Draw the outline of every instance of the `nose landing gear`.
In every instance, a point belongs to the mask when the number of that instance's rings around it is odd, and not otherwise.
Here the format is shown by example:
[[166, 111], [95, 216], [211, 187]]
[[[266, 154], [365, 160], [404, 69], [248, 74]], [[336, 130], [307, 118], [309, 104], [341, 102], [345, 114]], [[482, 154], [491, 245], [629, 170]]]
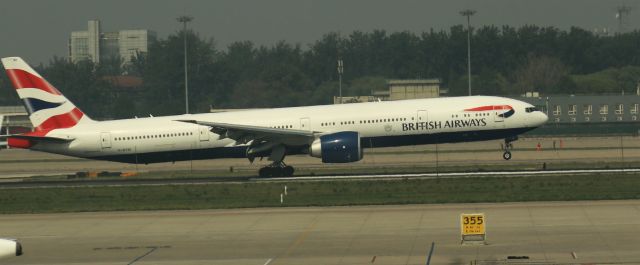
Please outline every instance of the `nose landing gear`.
[[502, 156], [504, 160], [510, 160], [512, 157], [511, 151], [513, 148], [512, 142], [516, 141], [518, 139], [517, 136], [515, 137], [510, 137], [505, 139], [504, 148], [503, 147], [504, 152]]
[[505, 150], [503, 154], [503, 159], [506, 160], [510, 160], [512, 156], [511, 152], [507, 150]]

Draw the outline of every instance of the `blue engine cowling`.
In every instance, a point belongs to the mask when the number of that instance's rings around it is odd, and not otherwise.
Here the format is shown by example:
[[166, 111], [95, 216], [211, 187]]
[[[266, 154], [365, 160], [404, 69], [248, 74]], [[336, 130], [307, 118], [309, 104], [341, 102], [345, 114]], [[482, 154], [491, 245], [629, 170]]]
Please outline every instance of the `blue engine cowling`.
[[360, 137], [358, 132], [350, 131], [345, 131], [321, 136], [312, 143], [310, 149], [310, 156], [321, 158], [323, 163], [344, 163], [355, 162], [361, 160], [363, 156], [362, 149], [360, 143]]

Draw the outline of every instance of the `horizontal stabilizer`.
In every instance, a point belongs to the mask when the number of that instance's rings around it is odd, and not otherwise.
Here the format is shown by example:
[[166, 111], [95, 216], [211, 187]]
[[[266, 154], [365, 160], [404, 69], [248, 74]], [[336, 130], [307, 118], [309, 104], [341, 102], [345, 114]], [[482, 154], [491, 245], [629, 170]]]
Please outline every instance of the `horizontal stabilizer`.
[[26, 140], [38, 142], [46, 142], [59, 143], [63, 143], [70, 142], [74, 140], [74, 138], [63, 138], [55, 137], [43, 136], [23, 135], [10, 135], [9, 138], [21, 139]]

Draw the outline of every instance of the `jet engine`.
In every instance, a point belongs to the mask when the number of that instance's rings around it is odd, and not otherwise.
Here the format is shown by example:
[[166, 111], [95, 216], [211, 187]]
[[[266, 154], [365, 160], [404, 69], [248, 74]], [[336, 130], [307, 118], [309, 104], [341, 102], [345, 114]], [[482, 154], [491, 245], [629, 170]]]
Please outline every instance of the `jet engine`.
[[0, 259], [5, 258], [16, 256], [20, 256], [23, 254], [22, 249], [22, 245], [18, 242], [16, 240], [8, 239], [4, 239], [0, 238]]
[[358, 132], [350, 131], [346, 131], [323, 135], [313, 141], [310, 147], [310, 156], [321, 158], [323, 163], [346, 163], [360, 161], [363, 157], [362, 148], [360, 144], [360, 136]]

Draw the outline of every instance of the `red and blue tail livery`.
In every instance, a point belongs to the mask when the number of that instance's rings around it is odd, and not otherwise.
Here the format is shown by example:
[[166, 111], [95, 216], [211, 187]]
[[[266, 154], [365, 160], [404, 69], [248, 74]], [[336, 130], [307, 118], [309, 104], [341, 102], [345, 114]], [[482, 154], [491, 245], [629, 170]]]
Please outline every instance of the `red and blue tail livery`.
[[20, 58], [16, 57], [2, 58], [2, 63], [5, 67], [7, 74], [29, 114], [29, 117], [36, 131], [46, 131], [54, 129], [73, 127], [84, 120], [90, 120], [87, 116], [53, 86], [49, 83]]

